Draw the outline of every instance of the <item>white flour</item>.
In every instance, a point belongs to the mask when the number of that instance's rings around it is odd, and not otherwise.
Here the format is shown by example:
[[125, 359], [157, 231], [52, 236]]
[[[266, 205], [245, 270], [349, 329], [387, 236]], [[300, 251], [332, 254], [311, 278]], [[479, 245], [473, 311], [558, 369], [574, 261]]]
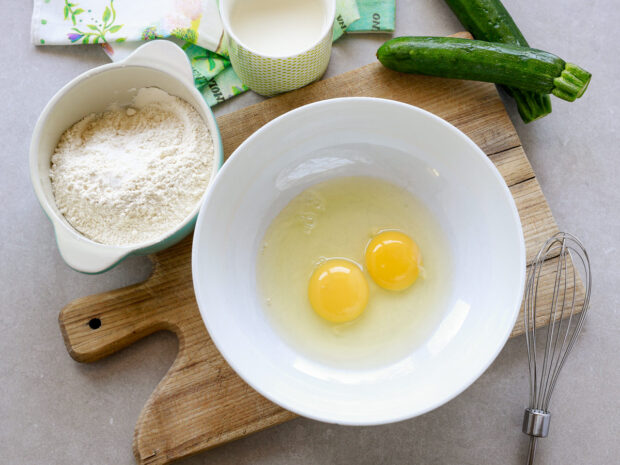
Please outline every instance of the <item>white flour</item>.
[[57, 206], [70, 224], [85, 236], [97, 242], [113, 245], [128, 245], [155, 240], [182, 222], [194, 209], [204, 193], [211, 175], [213, 159], [213, 141], [203, 120], [190, 104], [159, 89], [145, 88], [140, 89], [131, 108], [117, 108], [98, 114], [89, 115], [70, 127], [61, 137], [51, 161], [50, 177]]

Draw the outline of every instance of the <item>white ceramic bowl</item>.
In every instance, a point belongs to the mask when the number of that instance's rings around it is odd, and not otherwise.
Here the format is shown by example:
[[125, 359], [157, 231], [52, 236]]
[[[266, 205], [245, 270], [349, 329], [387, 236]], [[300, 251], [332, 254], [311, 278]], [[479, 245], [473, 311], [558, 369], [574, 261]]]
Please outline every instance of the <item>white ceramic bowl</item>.
[[114, 266], [129, 255], [154, 253], [178, 242], [192, 231], [201, 203], [200, 201], [183, 222], [162, 236], [148, 242], [126, 246], [115, 246], [98, 243], [83, 236], [68, 223], [56, 206], [49, 177], [50, 159], [63, 132], [86, 115], [106, 110], [112, 102], [122, 105], [130, 104], [137, 91], [143, 87], [157, 87], [190, 103], [205, 121], [214, 142], [214, 157], [212, 179], [223, 162], [223, 154], [220, 135], [213, 114], [194, 85], [192, 69], [187, 56], [178, 46], [169, 41], [159, 40], [144, 44], [124, 60], [94, 68], [78, 76], [57, 92], [43, 110], [34, 129], [30, 149], [30, 174], [35, 193], [44, 211], [53, 225], [59, 251], [65, 262], [74, 269], [86, 273], [100, 273]]
[[[525, 276], [525, 248], [518, 212], [505, 182], [484, 153], [464, 134], [443, 120], [423, 110], [394, 101], [369, 98], [345, 98], [318, 102], [289, 112], [259, 129], [237, 149], [218, 175], [200, 211], [194, 237], [192, 264], [195, 292], [202, 317], [215, 344], [233, 369], [258, 392], [285, 408], [306, 417], [339, 424], [364, 425], [393, 422], [419, 415], [450, 401], [478, 378], [496, 357], [509, 336], [519, 311]], [[258, 246], [269, 223], [288, 202], [307, 187], [331, 177], [366, 175], [382, 178], [409, 190], [436, 215], [452, 247], [454, 283], [443, 320], [425, 343], [397, 363], [368, 370], [342, 370], [305, 358], [282, 340], [266, 320], [256, 289], [256, 261]]]

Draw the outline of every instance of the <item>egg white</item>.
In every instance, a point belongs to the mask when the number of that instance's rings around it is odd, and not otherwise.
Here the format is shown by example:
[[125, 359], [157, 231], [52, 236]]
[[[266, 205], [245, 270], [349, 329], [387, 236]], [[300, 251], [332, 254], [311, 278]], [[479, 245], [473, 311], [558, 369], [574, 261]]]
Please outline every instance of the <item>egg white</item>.
[[[440, 322], [452, 286], [450, 249], [439, 224], [431, 212], [405, 189], [376, 178], [364, 177], [349, 177], [329, 180], [311, 187], [293, 199], [277, 216], [266, 231], [257, 259], [257, 284], [268, 319], [282, 339], [302, 355], [317, 361], [339, 367], [368, 368], [394, 362], [404, 357], [427, 339]], [[368, 305], [362, 315], [352, 322], [337, 324], [326, 322], [312, 310], [308, 298], [308, 281], [316, 265], [329, 258], [343, 258], [354, 261], [363, 268], [365, 249], [371, 238], [382, 230], [399, 230], [410, 236], [419, 246], [424, 264], [424, 272], [411, 287], [403, 291], [389, 291], [376, 286], [364, 268], [370, 289]]]

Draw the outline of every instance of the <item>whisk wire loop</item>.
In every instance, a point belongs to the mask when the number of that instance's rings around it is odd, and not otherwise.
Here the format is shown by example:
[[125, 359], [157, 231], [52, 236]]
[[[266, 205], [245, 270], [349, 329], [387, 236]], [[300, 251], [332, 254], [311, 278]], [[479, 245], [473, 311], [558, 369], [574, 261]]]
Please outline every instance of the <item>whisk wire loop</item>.
[[[581, 242], [571, 234], [560, 232], [548, 239], [533, 260], [528, 273], [524, 298], [524, 321], [529, 373], [529, 408], [525, 411], [523, 431], [531, 436], [528, 464], [533, 463], [537, 437], [546, 437], [550, 416], [548, 409], [560, 372], [582, 329], [590, 300], [591, 278], [589, 257]], [[552, 262], [557, 259], [550, 303], [540, 298], [546, 285], [542, 282], [543, 268], [547, 270]], [[537, 351], [537, 334], [536, 323], [542, 317], [546, 326], [545, 342], [543, 352]], [[577, 269], [581, 272], [584, 288], [583, 296], [579, 290], [579, 275]], [[540, 424], [544, 420], [545, 427], [536, 432], [532, 425]], [[548, 314], [548, 318], [539, 316]]]

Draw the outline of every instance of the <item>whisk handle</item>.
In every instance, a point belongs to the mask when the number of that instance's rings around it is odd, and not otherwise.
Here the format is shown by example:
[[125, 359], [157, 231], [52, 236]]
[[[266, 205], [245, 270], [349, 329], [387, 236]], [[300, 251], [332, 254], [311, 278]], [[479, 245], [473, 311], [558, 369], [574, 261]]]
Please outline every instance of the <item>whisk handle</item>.
[[523, 421], [522, 430], [526, 434], [536, 437], [546, 437], [548, 433], [551, 414], [543, 410], [528, 408], [525, 409]]
[[527, 408], [524, 413], [522, 431], [530, 436], [529, 448], [527, 458], [527, 465], [533, 465], [538, 438], [543, 438], [547, 436], [549, 427], [550, 417], [550, 413], [546, 411], [532, 408]]
[[528, 452], [526, 465], [533, 465], [534, 463], [534, 459], [536, 450], [537, 442], [537, 437], [532, 436], [531, 438], [530, 436], [529, 448]]

